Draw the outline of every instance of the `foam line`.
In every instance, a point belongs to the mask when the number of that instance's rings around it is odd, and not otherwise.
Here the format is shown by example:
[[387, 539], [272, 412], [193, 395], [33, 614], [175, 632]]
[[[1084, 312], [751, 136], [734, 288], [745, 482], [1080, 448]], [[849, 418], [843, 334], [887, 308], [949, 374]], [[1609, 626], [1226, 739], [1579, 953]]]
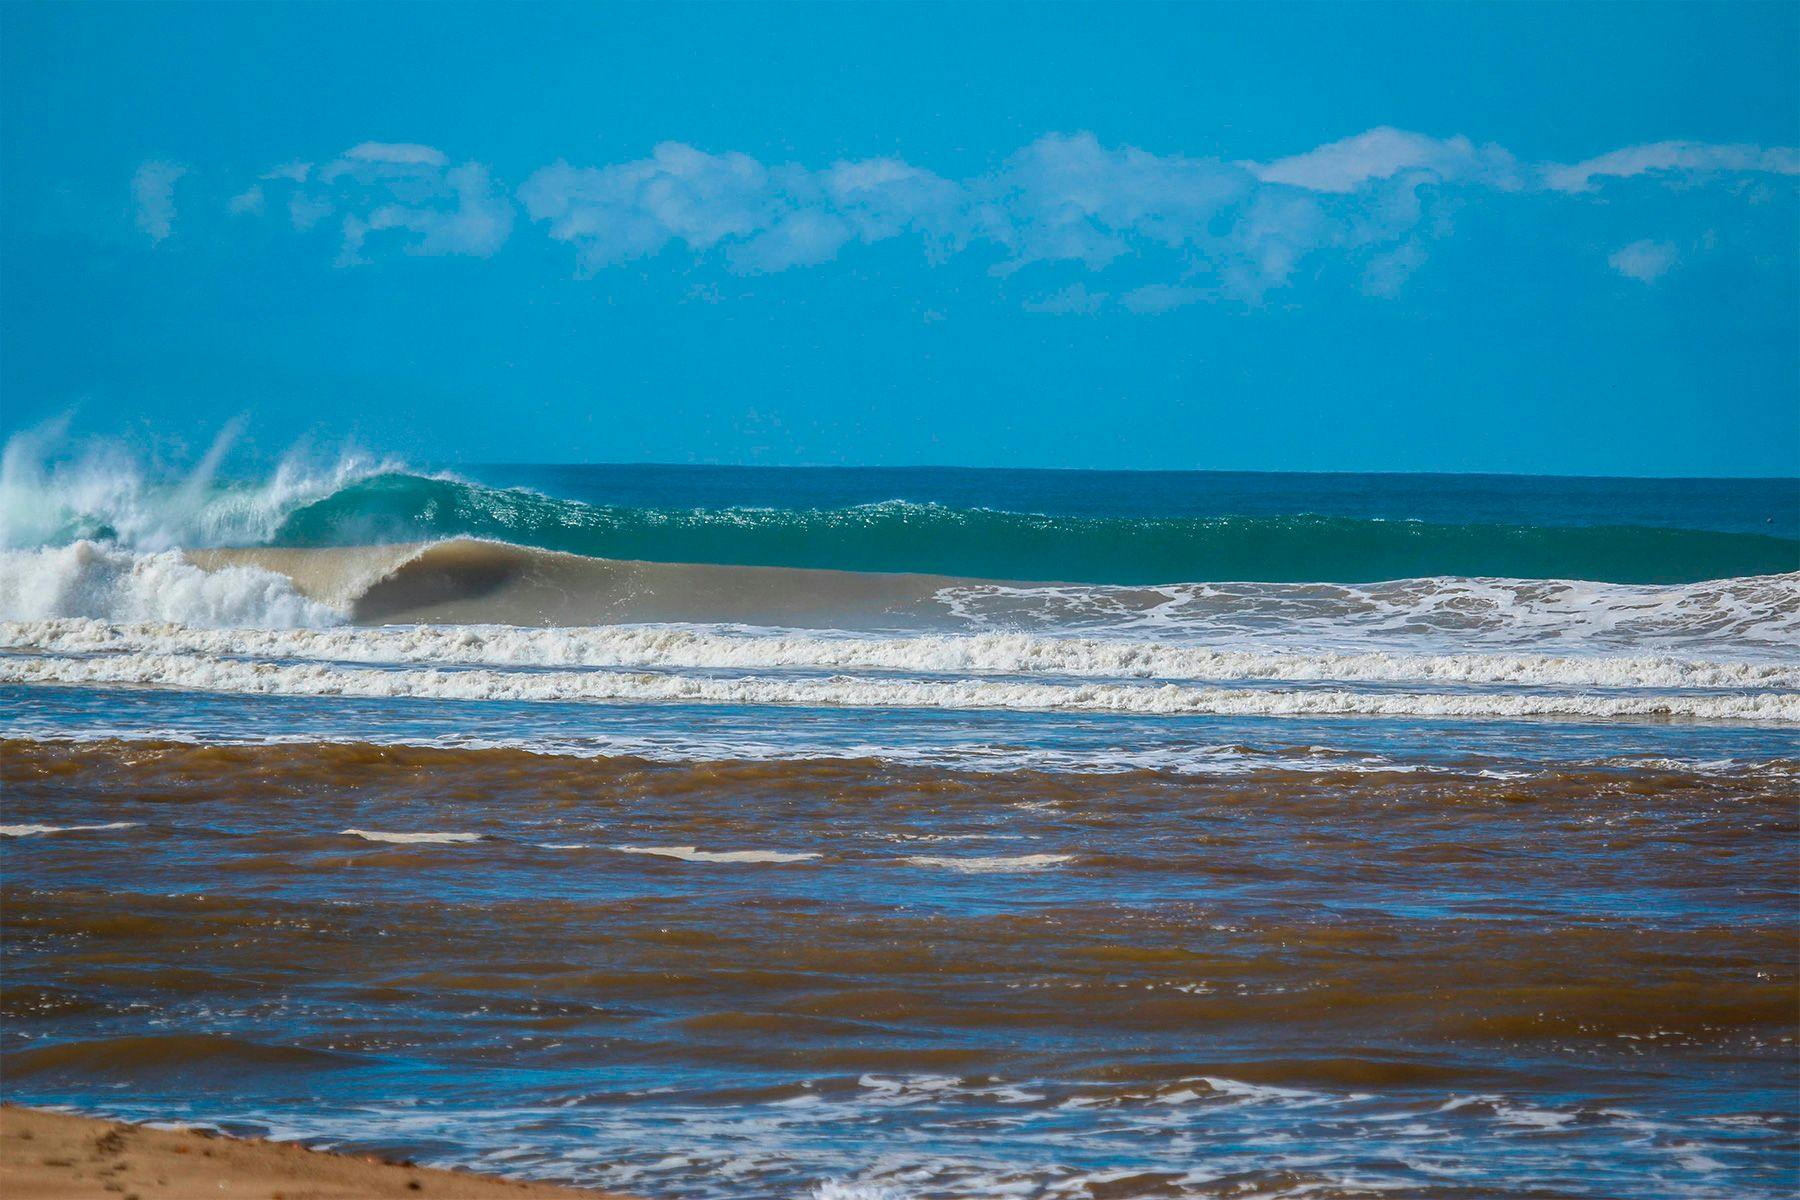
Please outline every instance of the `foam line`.
[[624, 626], [566, 629], [483, 627], [334, 628], [325, 630], [202, 629], [166, 622], [115, 624], [87, 619], [0, 623], [0, 646], [58, 655], [116, 653], [233, 656], [343, 663], [525, 667], [771, 670], [793, 669], [1168, 680], [1501, 684], [1549, 687], [1800, 688], [1800, 664], [1762, 661], [1724, 661], [1667, 655], [1588, 656], [1532, 653], [1421, 653], [1237, 650], [1143, 640], [1005, 633], [887, 637], [691, 626]]
[[701, 677], [627, 672], [376, 669], [317, 663], [257, 663], [183, 655], [129, 653], [84, 659], [0, 657], [0, 683], [153, 686], [249, 695], [384, 697], [517, 701], [634, 701], [867, 708], [1008, 709], [1186, 715], [1487, 717], [1690, 718], [1732, 721], [1800, 721], [1800, 694], [1707, 695], [1682, 693], [1661, 695], [1374, 692], [1333, 689], [1254, 690], [1162, 684], [1050, 683], [972, 679], [949, 681], [838, 677], [823, 679]]

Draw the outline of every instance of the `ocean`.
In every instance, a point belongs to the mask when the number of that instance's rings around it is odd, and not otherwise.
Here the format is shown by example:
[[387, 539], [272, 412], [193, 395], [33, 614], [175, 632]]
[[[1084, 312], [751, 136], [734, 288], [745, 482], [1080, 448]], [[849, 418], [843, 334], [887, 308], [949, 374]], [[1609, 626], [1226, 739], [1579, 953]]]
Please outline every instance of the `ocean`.
[[9, 1099], [125, 1118], [175, 1120], [674, 1200], [1229, 1197], [1789, 1197], [1800, 1185], [1795, 946], [1800, 765], [1800, 481], [525, 465], [430, 468], [360, 456], [233, 477], [213, 463], [171, 474], [118, 451], [56, 456], [15, 438], [0, 476], [1, 1063]]

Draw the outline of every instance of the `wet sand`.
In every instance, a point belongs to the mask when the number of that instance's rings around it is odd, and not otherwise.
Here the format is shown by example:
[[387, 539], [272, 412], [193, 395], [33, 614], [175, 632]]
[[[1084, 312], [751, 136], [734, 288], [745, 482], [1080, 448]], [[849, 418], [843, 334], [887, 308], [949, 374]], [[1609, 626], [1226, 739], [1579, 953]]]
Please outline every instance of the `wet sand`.
[[296, 1145], [225, 1137], [197, 1131], [169, 1131], [5, 1105], [0, 1107], [0, 1194], [11, 1200], [182, 1200], [203, 1195], [221, 1200], [387, 1200], [393, 1198], [437, 1197], [445, 1200], [605, 1200], [605, 1193], [502, 1180], [460, 1172], [421, 1168], [311, 1150]]

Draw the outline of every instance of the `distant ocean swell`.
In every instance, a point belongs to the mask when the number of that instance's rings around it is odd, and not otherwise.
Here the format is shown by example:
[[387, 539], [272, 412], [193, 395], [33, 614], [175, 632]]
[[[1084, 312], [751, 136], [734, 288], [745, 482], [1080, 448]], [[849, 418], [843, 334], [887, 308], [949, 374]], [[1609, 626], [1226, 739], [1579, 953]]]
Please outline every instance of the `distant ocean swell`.
[[66, 545], [85, 540], [148, 551], [219, 546], [335, 547], [472, 538], [593, 558], [931, 574], [957, 577], [1122, 585], [1223, 581], [1359, 583], [1421, 577], [1502, 577], [1663, 584], [1791, 572], [1800, 569], [1800, 540], [1781, 535], [1632, 526], [1461, 524], [1306, 515], [1165, 518], [1053, 515], [895, 500], [830, 508], [676, 508], [584, 503], [519, 488], [497, 488], [448, 476], [411, 474], [374, 461], [347, 459], [326, 468], [284, 467], [260, 485], [220, 484], [208, 477], [157, 486], [98, 462], [59, 474], [13, 468], [0, 497], [0, 543], [15, 548]]
[[921, 573], [994, 579], [1028, 579], [1100, 584], [1151, 584], [1218, 580], [1367, 582], [1425, 576], [1565, 578], [1635, 583], [1669, 583], [1790, 571], [1800, 567], [1800, 542], [1780, 537], [1673, 529], [1451, 525], [1306, 516], [1162, 519], [1053, 516], [895, 501], [829, 510], [740, 509], [688, 510], [599, 506], [445, 478], [383, 473], [358, 481], [294, 510], [273, 533], [274, 545], [312, 546], [475, 537], [602, 558]]

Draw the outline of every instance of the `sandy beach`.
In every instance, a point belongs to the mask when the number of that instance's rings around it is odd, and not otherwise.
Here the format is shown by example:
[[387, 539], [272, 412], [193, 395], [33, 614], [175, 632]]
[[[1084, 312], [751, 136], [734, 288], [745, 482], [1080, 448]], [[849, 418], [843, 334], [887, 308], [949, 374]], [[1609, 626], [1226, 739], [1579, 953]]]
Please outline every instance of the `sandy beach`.
[[184, 1200], [202, 1195], [226, 1200], [386, 1200], [390, 1198], [435, 1197], [458, 1200], [605, 1200], [605, 1193], [504, 1180], [310, 1150], [297, 1145], [225, 1137], [198, 1131], [170, 1131], [6, 1105], [0, 1108], [0, 1193], [10, 1200]]

